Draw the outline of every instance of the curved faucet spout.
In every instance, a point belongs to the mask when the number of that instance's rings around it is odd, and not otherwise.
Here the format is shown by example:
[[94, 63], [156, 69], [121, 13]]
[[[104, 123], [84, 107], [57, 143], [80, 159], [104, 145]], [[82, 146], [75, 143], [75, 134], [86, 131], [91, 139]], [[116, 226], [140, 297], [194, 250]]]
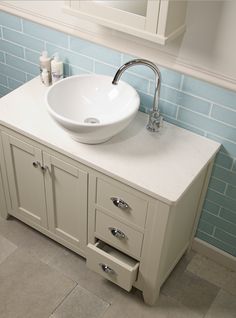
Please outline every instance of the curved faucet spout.
[[121, 76], [122, 75], [124, 71], [133, 66], [140, 65], [144, 65], [152, 69], [155, 75], [155, 90], [153, 102], [153, 107], [149, 114], [149, 121], [147, 125], [147, 129], [150, 131], [155, 132], [159, 130], [162, 121], [162, 117], [160, 116], [159, 105], [160, 89], [161, 79], [161, 75], [160, 71], [156, 65], [150, 61], [149, 60], [141, 59], [135, 59], [126, 63], [119, 68], [115, 75], [113, 79], [112, 84], [117, 85]]

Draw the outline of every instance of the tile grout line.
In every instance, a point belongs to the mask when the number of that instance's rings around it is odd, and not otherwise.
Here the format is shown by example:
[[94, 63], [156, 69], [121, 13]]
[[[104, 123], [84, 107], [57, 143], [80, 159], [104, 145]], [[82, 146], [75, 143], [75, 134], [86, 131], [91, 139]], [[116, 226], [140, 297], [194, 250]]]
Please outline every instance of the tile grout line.
[[75, 285], [64, 297], [55, 308], [52, 312], [48, 318], [52, 317], [52, 316], [55, 312], [62, 304], [71, 294], [74, 290], [79, 284], [76, 282], [72, 280], [71, 281], [75, 283]]

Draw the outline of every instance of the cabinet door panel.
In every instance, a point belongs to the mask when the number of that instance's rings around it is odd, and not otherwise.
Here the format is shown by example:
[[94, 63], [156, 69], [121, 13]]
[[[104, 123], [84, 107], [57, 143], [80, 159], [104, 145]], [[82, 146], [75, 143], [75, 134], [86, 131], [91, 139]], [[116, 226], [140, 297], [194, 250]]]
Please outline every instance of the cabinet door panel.
[[39, 164], [37, 168], [33, 166], [33, 162], [42, 162], [42, 157], [41, 150], [27, 143], [23, 142], [18, 139], [3, 133], [3, 142], [9, 186], [10, 190], [11, 206], [13, 213], [31, 221], [44, 227], [47, 227], [46, 207], [44, 189], [44, 183], [43, 174]]
[[45, 173], [45, 180], [47, 203], [48, 209], [49, 227], [51, 231], [65, 240], [74, 245], [78, 248], [83, 249], [85, 248], [87, 239], [87, 173], [74, 166], [56, 158], [44, 152], [43, 156], [45, 165], [48, 167]]

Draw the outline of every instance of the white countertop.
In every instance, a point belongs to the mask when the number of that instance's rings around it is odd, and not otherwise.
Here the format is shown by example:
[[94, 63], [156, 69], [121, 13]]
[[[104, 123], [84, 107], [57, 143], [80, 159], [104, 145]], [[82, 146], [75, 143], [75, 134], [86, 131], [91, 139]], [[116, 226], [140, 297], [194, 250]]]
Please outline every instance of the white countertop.
[[220, 144], [176, 126], [165, 122], [160, 132], [156, 133], [151, 133], [146, 130], [147, 115], [139, 112], [137, 116], [125, 130], [105, 143], [97, 145], [87, 145], [76, 142], [61, 128], [57, 125], [47, 112], [44, 97], [47, 90], [40, 82], [38, 77], [0, 99], [0, 124], [12, 129], [48, 146], [86, 165], [127, 184], [151, 196], [169, 204], [175, 204], [201, 170], [209, 163], [219, 148]]

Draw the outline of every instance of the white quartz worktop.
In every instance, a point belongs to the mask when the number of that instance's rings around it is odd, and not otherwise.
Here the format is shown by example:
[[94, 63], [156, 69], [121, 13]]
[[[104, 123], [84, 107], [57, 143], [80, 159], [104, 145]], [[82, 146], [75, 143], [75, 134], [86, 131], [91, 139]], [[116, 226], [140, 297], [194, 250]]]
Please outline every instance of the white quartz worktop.
[[45, 94], [47, 90], [40, 82], [38, 77], [0, 99], [0, 124], [1, 124], [54, 149], [84, 164], [119, 180], [151, 196], [169, 204], [175, 204], [201, 170], [208, 164], [219, 148], [220, 144], [165, 122], [160, 132], [156, 133], [151, 133], [146, 130], [147, 114], [139, 113], [126, 130], [105, 143], [97, 145], [87, 145], [76, 142], [60, 127], [54, 121], [47, 112], [45, 101]]

